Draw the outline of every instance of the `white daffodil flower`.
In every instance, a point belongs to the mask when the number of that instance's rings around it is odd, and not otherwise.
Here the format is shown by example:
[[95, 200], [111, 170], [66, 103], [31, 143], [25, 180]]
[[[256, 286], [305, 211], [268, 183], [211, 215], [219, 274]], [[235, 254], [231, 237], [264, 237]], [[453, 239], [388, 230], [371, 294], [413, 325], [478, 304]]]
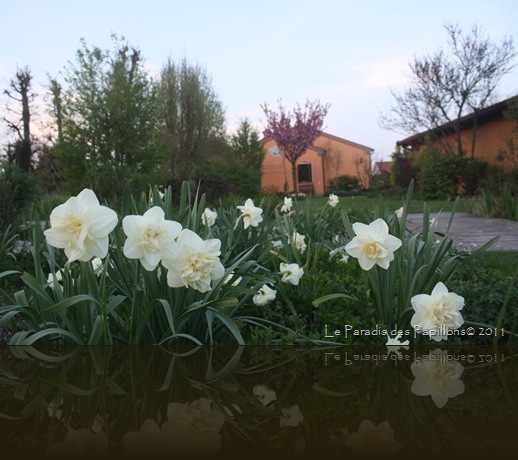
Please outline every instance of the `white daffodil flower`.
[[402, 446], [398, 441], [394, 439], [394, 432], [390, 427], [388, 421], [384, 421], [376, 426], [371, 420], [363, 420], [359, 426], [358, 431], [347, 436], [345, 443], [354, 453], [369, 456], [387, 456], [392, 455], [401, 450]]
[[281, 411], [282, 414], [280, 418], [280, 427], [295, 427], [304, 421], [304, 417], [300, 410], [298, 405], [294, 405], [288, 408], [283, 408]]
[[114, 211], [100, 204], [94, 192], [89, 189], [85, 189], [75, 197], [71, 197], [64, 203], [53, 209], [50, 216], [50, 223], [51, 227], [44, 232], [48, 244], [54, 247], [64, 249], [69, 262], [77, 260], [88, 261], [94, 257], [104, 258], [108, 253], [109, 235], [117, 224], [117, 216]]
[[49, 273], [47, 280], [48, 286], [48, 287], [53, 288], [54, 286], [55, 280], [62, 289], [61, 283], [63, 279], [63, 275], [61, 270], [60, 270], [56, 272], [55, 273], [55, 279], [52, 273]]
[[430, 396], [435, 404], [439, 408], [443, 408], [449, 399], [457, 396], [463, 393], [465, 386], [461, 379], [464, 368], [458, 361], [448, 359], [447, 351], [439, 350], [435, 350], [423, 359], [412, 363], [411, 370], [415, 378], [411, 387], [411, 392], [418, 396]]
[[103, 264], [104, 266], [102, 259], [98, 257], [95, 257], [91, 262], [94, 273], [97, 276], [101, 276], [103, 269]]
[[246, 199], [244, 206], [237, 206], [237, 209], [241, 211], [242, 215], [241, 214], [240, 219], [242, 218], [244, 223], [244, 227], [246, 230], [249, 226], [256, 227], [263, 221], [262, 213], [263, 211], [260, 207], [255, 207], [252, 199]]
[[254, 386], [253, 390], [253, 394], [258, 398], [261, 403], [265, 406], [277, 399], [276, 393], [273, 389], [269, 389], [266, 385], [260, 384]]
[[286, 213], [290, 211], [293, 205], [293, 199], [289, 197], [285, 197], [283, 206], [281, 208], [281, 212]]
[[329, 196], [328, 200], [328, 204], [329, 206], [334, 208], [335, 207], [339, 204], [339, 197], [336, 195], [332, 193]]
[[358, 259], [360, 266], [363, 270], [369, 270], [377, 264], [384, 269], [388, 269], [391, 261], [394, 261], [394, 251], [401, 247], [402, 243], [400, 239], [388, 233], [388, 226], [384, 220], [380, 218], [368, 225], [358, 222], [353, 224], [353, 229], [356, 235], [345, 247], [348, 254]]
[[464, 322], [463, 318], [460, 312], [464, 305], [464, 298], [452, 292], [449, 292], [446, 286], [442, 282], [438, 282], [432, 291], [431, 295], [425, 294], [419, 294], [411, 298], [411, 304], [415, 311], [414, 315], [411, 319], [411, 324], [418, 333], [423, 333], [429, 336], [436, 341], [447, 339], [448, 331], [459, 328]]
[[204, 212], [202, 213], [201, 218], [202, 224], [206, 226], [206, 227], [210, 227], [214, 225], [218, 214], [217, 213], [216, 211], [213, 211], [208, 208], [205, 208]]
[[282, 241], [280, 240], [276, 240], [271, 242], [272, 246], [272, 247], [274, 250], [278, 250], [283, 249], [284, 245]]
[[143, 216], [133, 215], [129, 215], [124, 218], [122, 223], [124, 232], [127, 237], [123, 250], [125, 256], [131, 259], [139, 259], [144, 268], [149, 271], [154, 270], [160, 262], [168, 249], [172, 245], [182, 229], [182, 226], [178, 222], [166, 220], [164, 211], [161, 207], [155, 206], [146, 211]]
[[177, 239], [173, 244], [167, 258], [163, 257], [162, 264], [168, 271], [167, 277], [168, 285], [174, 288], [179, 287], [190, 287], [201, 292], [206, 292], [210, 290], [212, 281], [220, 279], [224, 276], [224, 268], [219, 259], [220, 254], [221, 241], [217, 239], [202, 240], [197, 234], [190, 230], [184, 229], [180, 233]]
[[292, 236], [290, 240], [291, 243], [292, 241], [294, 245], [297, 250], [298, 250], [300, 254], [302, 254], [306, 251], [307, 247], [307, 246], [305, 242], [305, 236], [300, 234], [296, 231]]
[[395, 214], [398, 219], [401, 219], [403, 216], [404, 209], [405, 208], [401, 207], [395, 211]]
[[259, 289], [258, 293], [253, 297], [253, 301], [255, 305], [260, 306], [264, 306], [276, 299], [276, 291], [265, 284]]
[[299, 265], [295, 263], [291, 264], [281, 263], [280, 266], [280, 272], [282, 275], [282, 282], [290, 283], [294, 285], [298, 285], [300, 280], [304, 273], [303, 268], [299, 267]]

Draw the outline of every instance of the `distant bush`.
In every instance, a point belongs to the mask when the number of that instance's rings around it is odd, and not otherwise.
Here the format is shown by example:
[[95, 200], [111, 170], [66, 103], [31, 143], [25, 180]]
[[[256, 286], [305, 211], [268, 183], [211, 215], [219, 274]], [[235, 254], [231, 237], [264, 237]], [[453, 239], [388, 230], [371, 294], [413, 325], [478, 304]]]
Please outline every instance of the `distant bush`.
[[335, 178], [329, 181], [329, 185], [330, 191], [350, 191], [356, 189], [360, 189], [361, 185], [360, 181], [357, 177], [348, 175], [343, 175]]
[[391, 171], [391, 182], [392, 186], [399, 187], [407, 189], [412, 180], [416, 181], [418, 173], [418, 168], [409, 154], [397, 151], [392, 154], [392, 159], [393, 161]]

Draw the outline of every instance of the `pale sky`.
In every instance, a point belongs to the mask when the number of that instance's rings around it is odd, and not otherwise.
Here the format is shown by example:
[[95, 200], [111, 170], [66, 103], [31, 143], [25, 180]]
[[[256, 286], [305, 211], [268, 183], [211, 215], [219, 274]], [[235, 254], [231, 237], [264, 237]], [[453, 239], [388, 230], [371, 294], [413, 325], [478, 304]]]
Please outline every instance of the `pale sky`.
[[[289, 108], [308, 99], [332, 104], [323, 126], [326, 132], [373, 148], [376, 160], [389, 158], [397, 140], [405, 138], [406, 134], [387, 131], [378, 126], [380, 114], [393, 102], [390, 89], [400, 90], [407, 86], [409, 71], [408, 63], [414, 54], [423, 55], [446, 43], [445, 23], [457, 23], [466, 31], [476, 22], [496, 42], [506, 35], [512, 36], [518, 49], [518, 0], [357, 0], [143, 0], [0, 0], [0, 88], [3, 92], [18, 67], [29, 66], [34, 77], [35, 88], [43, 93], [50, 75], [57, 78], [69, 61], [74, 61], [82, 37], [90, 47], [112, 48], [111, 33], [117, 33], [140, 50], [152, 75], [157, 75], [168, 57], [177, 60], [184, 58], [205, 68], [226, 111], [229, 132], [246, 116], [262, 132], [265, 118], [260, 105], [266, 102], [274, 108], [279, 99]], [[518, 93], [518, 69], [503, 80], [498, 91], [498, 101]], [[0, 123], [0, 144], [4, 144], [5, 126]], [[2, 96], [0, 110], [4, 109], [6, 96]]]

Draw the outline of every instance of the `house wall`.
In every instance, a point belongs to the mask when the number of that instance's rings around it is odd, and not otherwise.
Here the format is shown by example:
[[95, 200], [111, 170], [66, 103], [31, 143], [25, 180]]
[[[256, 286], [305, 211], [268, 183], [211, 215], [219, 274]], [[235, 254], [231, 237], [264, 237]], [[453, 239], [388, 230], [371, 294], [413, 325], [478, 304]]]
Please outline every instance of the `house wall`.
[[[508, 139], [514, 139], [514, 144], [518, 146], [518, 135], [512, 131], [516, 127], [516, 123], [503, 118], [489, 121], [479, 125], [476, 132], [475, 154], [475, 158], [487, 161], [488, 163], [502, 167], [507, 171], [518, 166], [518, 157], [513, 160], [508, 143]], [[471, 151], [472, 133], [471, 129], [466, 129], [461, 132], [462, 143], [467, 157], [471, 157]], [[448, 142], [448, 145], [455, 147], [456, 141], [454, 136], [450, 135], [445, 137], [442, 142]], [[423, 145], [415, 145], [412, 150], [416, 151]], [[501, 161], [497, 158], [503, 158]], [[515, 156], [518, 156], [517, 151]]]
[[[504, 156], [504, 161], [497, 160], [503, 151], [508, 150], [508, 146], [505, 140], [515, 136], [515, 144], [516, 142], [516, 135], [512, 131], [517, 124], [506, 119], [501, 119], [488, 122], [478, 127], [476, 136], [475, 153], [475, 158], [481, 159], [493, 164], [501, 166], [508, 170], [513, 167], [511, 159]], [[463, 141], [463, 145], [468, 146], [472, 137], [470, 132], [462, 131]]]
[[[372, 149], [322, 132], [314, 143], [314, 148], [310, 148], [298, 159], [297, 164], [310, 164], [312, 169], [313, 177], [312, 183], [299, 183], [299, 190], [313, 193], [317, 195], [326, 195], [326, 187], [332, 179], [342, 175], [358, 176], [364, 187], [370, 187], [371, 154]], [[269, 150], [277, 145], [272, 139], [266, 139], [263, 144], [265, 155], [262, 168], [262, 189], [264, 193], [271, 193], [276, 192], [287, 193], [294, 190], [292, 176], [292, 164], [283, 156], [273, 156]]]

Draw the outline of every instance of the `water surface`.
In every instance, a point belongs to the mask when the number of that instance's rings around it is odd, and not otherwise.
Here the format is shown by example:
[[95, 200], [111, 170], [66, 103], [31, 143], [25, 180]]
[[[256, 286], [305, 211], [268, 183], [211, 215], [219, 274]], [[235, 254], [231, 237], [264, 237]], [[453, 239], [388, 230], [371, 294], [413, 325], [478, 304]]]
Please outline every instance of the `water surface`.
[[65, 348], [33, 347], [4, 347], [0, 349], [0, 458], [50, 458], [58, 456], [73, 458], [189, 457], [202, 458], [363, 458], [368, 455], [401, 458], [445, 458], [513, 456], [518, 449], [518, 347], [432, 347], [428, 348], [396, 347], [215, 347], [175, 348], [151, 347], [87, 347]]

